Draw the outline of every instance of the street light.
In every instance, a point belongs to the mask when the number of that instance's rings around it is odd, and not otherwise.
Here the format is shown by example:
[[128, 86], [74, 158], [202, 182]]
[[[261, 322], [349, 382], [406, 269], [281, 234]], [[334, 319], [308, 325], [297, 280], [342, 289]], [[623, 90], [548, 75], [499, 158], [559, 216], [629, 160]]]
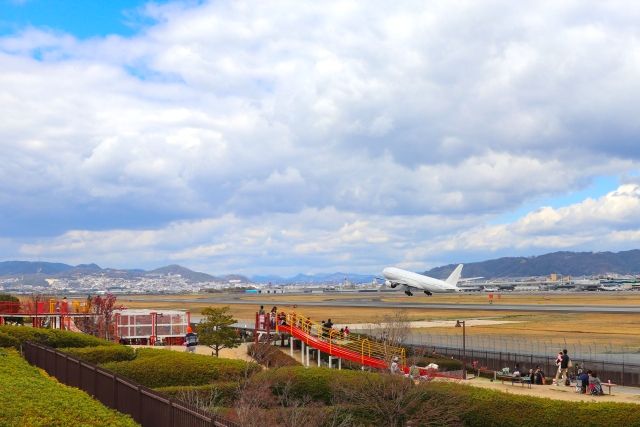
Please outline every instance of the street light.
[[463, 319], [463, 321], [457, 320], [455, 326], [456, 327], [462, 327], [463, 335], [463, 379], [467, 380], [466, 379], [466, 323]]

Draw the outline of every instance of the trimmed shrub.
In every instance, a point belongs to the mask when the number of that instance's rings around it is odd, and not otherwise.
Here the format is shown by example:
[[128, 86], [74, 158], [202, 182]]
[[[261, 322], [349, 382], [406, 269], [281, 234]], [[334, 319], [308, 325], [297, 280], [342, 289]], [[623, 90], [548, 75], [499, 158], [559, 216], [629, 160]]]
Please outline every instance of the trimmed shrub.
[[0, 332], [5, 333], [12, 336], [18, 340], [20, 344], [26, 341], [32, 341], [56, 348], [73, 347], [88, 347], [104, 345], [117, 345], [117, 344], [85, 334], [68, 331], [39, 328], [35, 328], [24, 326], [19, 326], [1, 325]]
[[300, 366], [300, 363], [290, 356], [284, 353], [277, 348], [267, 343], [260, 343], [256, 344], [250, 344], [247, 348], [247, 353], [259, 363], [269, 368], [277, 368], [285, 366]]
[[241, 361], [160, 349], [145, 349], [145, 351], [138, 351], [136, 359], [129, 361], [107, 363], [102, 366], [151, 388], [186, 385], [202, 385], [221, 380], [226, 381], [238, 380], [259, 370], [259, 365]]
[[1, 426], [40, 426], [44, 427], [83, 426], [101, 426], [132, 427], [138, 425], [128, 416], [107, 408], [84, 392], [76, 388], [66, 386], [49, 377], [44, 371], [30, 365], [14, 350], [1, 350], [0, 355], [0, 421]]
[[176, 386], [155, 388], [155, 390], [169, 397], [179, 399], [186, 401], [193, 395], [202, 400], [205, 400], [213, 397], [219, 406], [232, 406], [238, 395], [238, 381], [231, 382], [218, 382], [210, 384], [195, 386]]
[[425, 405], [433, 405], [434, 399], [440, 405], [450, 405], [450, 410], [458, 413], [465, 426], [535, 426], [550, 425], [563, 427], [586, 425], [592, 426], [601, 425], [640, 425], [640, 405], [621, 403], [597, 402], [572, 402], [533, 397], [525, 395], [508, 394], [492, 390], [470, 386], [442, 383], [431, 383], [425, 390]]
[[360, 371], [340, 370], [325, 368], [307, 368], [300, 366], [296, 367], [286, 367], [264, 371], [257, 374], [252, 378], [252, 381], [266, 381], [272, 384], [275, 392], [279, 388], [290, 387], [293, 394], [300, 397], [307, 396], [313, 400], [329, 404], [335, 401], [336, 387], [341, 387], [346, 388], [359, 386], [367, 375], [369, 380], [374, 381], [379, 378], [378, 374]]
[[19, 348], [20, 343], [19, 342], [16, 338], [3, 332], [0, 332], [0, 347], [10, 347]]
[[94, 364], [100, 364], [110, 362], [133, 360], [136, 356], [135, 351], [131, 347], [120, 345], [100, 345], [102, 346], [75, 348], [63, 348], [62, 351], [70, 355]]

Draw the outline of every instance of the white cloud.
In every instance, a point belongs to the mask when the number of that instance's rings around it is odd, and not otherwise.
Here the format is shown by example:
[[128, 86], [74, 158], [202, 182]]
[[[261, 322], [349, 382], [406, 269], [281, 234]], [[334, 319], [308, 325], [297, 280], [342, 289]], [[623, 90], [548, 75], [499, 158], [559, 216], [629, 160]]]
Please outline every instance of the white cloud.
[[[69, 257], [84, 262], [99, 258], [121, 264], [169, 259], [197, 262], [218, 258], [216, 269], [293, 269], [297, 261], [304, 269], [345, 267], [364, 270], [395, 261], [414, 266], [435, 263], [438, 251], [490, 251], [577, 247], [599, 243], [584, 229], [597, 222], [613, 241], [631, 245], [635, 220], [627, 214], [635, 196], [613, 196], [559, 209], [544, 208], [508, 225], [487, 225], [482, 221], [530, 200], [564, 195], [586, 187], [595, 176], [620, 176], [638, 171], [640, 130], [635, 119], [640, 111], [640, 58], [639, 29], [640, 7], [631, 2], [576, 2], [520, 4], [509, 2], [411, 2], [407, 3], [332, 1], [315, 4], [287, 1], [268, 3], [238, 1], [149, 4], [142, 11], [156, 21], [131, 38], [113, 36], [78, 40], [71, 35], [34, 28], [0, 38], [0, 139], [4, 166], [0, 170], [0, 209], [21, 212], [5, 222], [0, 231], [15, 237], [25, 256]], [[33, 232], [34, 220], [51, 228], [44, 236]], [[210, 221], [226, 222], [232, 232], [206, 226]], [[194, 230], [204, 228], [201, 239]]]

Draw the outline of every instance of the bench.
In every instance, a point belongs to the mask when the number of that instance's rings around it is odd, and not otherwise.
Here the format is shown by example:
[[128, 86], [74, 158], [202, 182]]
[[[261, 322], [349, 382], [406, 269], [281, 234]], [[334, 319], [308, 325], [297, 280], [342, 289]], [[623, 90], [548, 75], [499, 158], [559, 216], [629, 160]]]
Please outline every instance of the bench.
[[530, 389], [531, 387], [531, 381], [529, 376], [518, 376], [499, 374], [496, 373], [496, 379], [500, 379], [503, 385], [505, 380], [510, 381], [513, 386], [516, 383], [520, 383], [523, 388], [526, 383]]

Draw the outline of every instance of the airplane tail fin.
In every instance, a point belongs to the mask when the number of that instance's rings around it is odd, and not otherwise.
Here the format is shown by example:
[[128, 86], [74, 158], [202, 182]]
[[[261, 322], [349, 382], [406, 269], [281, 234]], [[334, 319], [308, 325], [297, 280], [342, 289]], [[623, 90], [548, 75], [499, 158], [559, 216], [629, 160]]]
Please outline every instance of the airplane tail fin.
[[460, 279], [463, 266], [463, 264], [459, 264], [455, 269], [445, 281], [449, 284], [455, 286], [456, 286]]

